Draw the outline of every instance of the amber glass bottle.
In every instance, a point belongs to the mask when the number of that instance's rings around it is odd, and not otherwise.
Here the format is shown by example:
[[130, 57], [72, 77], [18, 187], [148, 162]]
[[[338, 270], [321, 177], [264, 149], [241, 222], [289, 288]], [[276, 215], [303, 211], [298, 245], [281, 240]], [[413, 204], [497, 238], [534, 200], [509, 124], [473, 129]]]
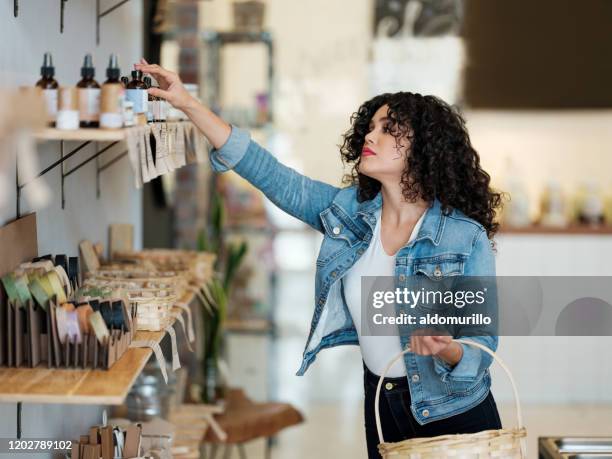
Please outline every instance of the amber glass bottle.
[[147, 120], [146, 116], [148, 109], [148, 96], [146, 84], [142, 80], [142, 71], [136, 70], [132, 72], [132, 79], [128, 84], [126, 94], [127, 100], [132, 102], [136, 123], [140, 125], [147, 125]]
[[81, 72], [82, 79], [77, 83], [79, 103], [80, 127], [99, 127], [100, 98], [100, 86], [95, 80], [95, 67], [94, 69], [91, 54], [86, 54]]
[[55, 125], [58, 108], [58, 94], [59, 84], [54, 78], [55, 71], [52, 60], [51, 54], [48, 51], [44, 56], [43, 64], [41, 68], [41, 79], [36, 83], [36, 87], [40, 87], [42, 89], [46, 104], [48, 116], [48, 122], [51, 126]]

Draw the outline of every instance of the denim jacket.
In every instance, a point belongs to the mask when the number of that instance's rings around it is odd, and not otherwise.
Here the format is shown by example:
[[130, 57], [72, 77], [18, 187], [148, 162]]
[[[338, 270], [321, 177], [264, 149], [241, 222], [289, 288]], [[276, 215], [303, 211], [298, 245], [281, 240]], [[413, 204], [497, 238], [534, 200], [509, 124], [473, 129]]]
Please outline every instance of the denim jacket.
[[[249, 132], [232, 125], [231, 135], [221, 148], [211, 150], [209, 157], [213, 170], [222, 172], [232, 169], [259, 189], [278, 207], [325, 235], [316, 261], [315, 306], [309, 335], [297, 375], [303, 375], [322, 349], [342, 345], [358, 345], [358, 336], [343, 295], [342, 278], [368, 247], [376, 224], [375, 212], [383, 205], [380, 191], [371, 201], [358, 202], [355, 186], [340, 188], [307, 177], [282, 164], [269, 152], [250, 138]], [[395, 264], [395, 278], [402, 282], [406, 277], [420, 273], [430, 276], [495, 276], [494, 254], [484, 227], [455, 209], [446, 214], [442, 212], [440, 202], [436, 199], [427, 211], [417, 237], [398, 251]], [[473, 408], [487, 396], [491, 383], [489, 369], [492, 360], [489, 355], [474, 347], [461, 344], [464, 350], [461, 360], [452, 367], [440, 358], [407, 353], [404, 358], [411, 397], [411, 410], [418, 423], [425, 424], [455, 415]], [[498, 336], [468, 337], [496, 351]], [[409, 338], [400, 333], [402, 349], [409, 345]]]

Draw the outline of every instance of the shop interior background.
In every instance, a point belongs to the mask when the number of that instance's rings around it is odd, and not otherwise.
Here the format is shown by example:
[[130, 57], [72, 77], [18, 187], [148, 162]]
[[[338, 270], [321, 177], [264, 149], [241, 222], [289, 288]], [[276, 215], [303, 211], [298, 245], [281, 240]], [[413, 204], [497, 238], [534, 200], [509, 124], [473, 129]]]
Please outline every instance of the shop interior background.
[[[413, 8], [415, 0], [265, 0], [264, 30], [269, 33], [274, 47], [271, 64], [266, 44], [225, 45], [219, 61], [220, 92], [211, 93], [205, 32], [234, 30], [232, 1], [168, 1], [172, 18], [157, 36], [143, 33], [152, 2], [132, 0], [102, 20], [100, 45], [95, 44], [95, 1], [71, 0], [66, 4], [65, 31], [60, 35], [57, 3], [43, 0], [21, 0], [19, 18], [13, 18], [13, 1], [0, 3], [0, 87], [35, 84], [44, 52], [52, 51], [59, 82], [76, 84], [83, 56], [90, 51], [101, 80], [110, 53], [118, 53], [123, 73], [159, 41], [161, 64], [180, 73], [186, 82], [199, 84], [202, 100], [218, 100], [220, 111], [238, 123], [252, 115], [256, 93], [269, 95], [272, 120], [252, 129], [252, 135], [286, 164], [313, 178], [339, 186], [343, 173], [337, 146], [357, 106], [386, 87], [425, 91], [433, 86], [464, 109], [471, 139], [496, 187], [511, 193], [517, 206], [508, 208], [531, 220], [520, 227], [507, 226], [498, 236], [497, 274], [502, 275], [610, 276], [612, 272], [608, 254], [612, 252], [612, 176], [612, 65], [609, 56], [612, 45], [612, 5], [605, 0], [569, 1], [539, 1], [467, 0], [463, 2], [422, 0], [420, 10]], [[228, 213], [228, 234], [250, 240], [248, 289], [255, 317], [273, 321], [274, 334], [228, 336], [228, 357], [234, 380], [256, 400], [275, 399], [291, 402], [305, 413], [306, 423], [280, 435], [274, 457], [366, 457], [362, 426], [362, 365], [358, 349], [341, 347], [322, 353], [305, 377], [295, 377], [313, 308], [315, 258], [322, 236], [276, 209], [229, 172], [220, 181], [236, 204]], [[44, 177], [51, 199], [43, 208], [31, 208], [25, 200], [23, 213], [37, 211], [40, 253], [72, 252], [82, 238], [104, 241], [109, 223], [131, 223], [135, 226], [136, 247], [197, 247], [198, 231], [205, 217], [210, 172], [206, 165], [193, 166], [142, 190], [135, 190], [127, 161], [102, 178], [100, 199], [96, 198], [93, 163], [66, 181], [66, 209], [60, 210], [58, 170]], [[612, 434], [612, 361], [607, 354], [612, 345], [610, 337], [501, 337], [499, 353], [513, 370], [524, 406], [532, 455], [537, 435]], [[543, 231], [530, 222], [539, 219], [541, 197], [547, 189], [562, 193], [568, 205], [586, 194], [600, 196], [607, 221], [604, 225]], [[70, 438], [99, 419], [101, 408], [28, 404], [24, 411], [24, 429], [47, 438]], [[514, 424], [510, 389], [501, 370], [493, 368], [493, 390], [506, 424]], [[56, 144], [39, 146], [38, 160], [43, 168], [60, 155]], [[14, 189], [0, 210], [2, 224], [16, 217]], [[0, 418], [0, 437], [14, 435], [15, 418], [11, 415]], [[275, 75], [268, 93], [269, 64]], [[420, 13], [410, 27], [410, 9]], [[253, 445], [252, 453], [261, 454], [260, 445]]]

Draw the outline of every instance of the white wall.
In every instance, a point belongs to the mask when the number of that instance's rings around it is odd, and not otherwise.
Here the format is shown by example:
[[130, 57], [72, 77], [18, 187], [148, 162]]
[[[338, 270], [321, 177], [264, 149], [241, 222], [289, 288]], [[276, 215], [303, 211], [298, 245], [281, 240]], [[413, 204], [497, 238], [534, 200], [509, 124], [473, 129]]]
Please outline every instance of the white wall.
[[[523, 402], [563, 403], [578, 402], [611, 403], [612, 399], [609, 382], [612, 378], [612, 359], [606, 357], [606, 350], [612, 348], [612, 337], [547, 337], [530, 336], [526, 337], [500, 337], [499, 354], [512, 370]], [[500, 235], [498, 239], [496, 267], [499, 276], [612, 276], [612, 268], [609, 263], [608, 254], [612, 253], [612, 236], [564, 235], [547, 236], [539, 235]], [[496, 365], [493, 370], [495, 396], [501, 400], [510, 400], [512, 395], [507, 378]]]
[[[66, 3], [65, 30], [63, 36], [59, 32], [59, 1], [41, 0], [22, 1], [18, 18], [13, 18], [12, 1], [0, 2], [0, 86], [34, 85], [38, 79], [44, 51], [52, 52], [56, 69], [56, 79], [63, 85], [74, 85], [80, 78], [80, 69], [84, 55], [89, 52], [93, 55], [97, 81], [104, 81], [108, 57], [111, 52], [118, 53], [123, 74], [127, 74], [142, 53], [142, 1], [130, 2], [102, 19], [100, 47], [95, 44], [95, 0], [72, 0]], [[59, 187], [60, 179], [58, 168], [43, 178], [51, 188], [53, 199], [45, 209], [31, 209], [26, 201], [22, 201], [22, 213], [35, 210], [38, 217], [38, 241], [40, 253], [64, 253], [76, 256], [79, 241], [86, 238], [107, 244], [108, 223], [123, 222], [135, 224], [136, 245], [141, 246], [141, 193], [134, 188], [132, 174], [127, 160], [123, 159], [103, 172], [101, 184], [102, 193], [100, 201], [96, 199], [95, 180], [95, 160], [66, 179], [66, 210], [61, 210]], [[23, 437], [34, 436], [58, 439], [72, 439], [85, 432], [89, 426], [99, 421], [99, 408], [35, 405], [25, 404], [23, 408]], [[15, 437], [15, 404], [1, 404], [0, 409], [0, 437]], [[39, 145], [40, 166], [44, 167], [59, 158], [59, 142], [52, 142]], [[9, 205], [0, 209], [0, 225], [15, 217], [15, 196], [12, 192], [8, 199]], [[67, 163], [69, 168], [93, 154], [95, 149], [91, 146], [80, 152]], [[108, 8], [117, 2], [111, 0], [102, 0], [102, 8]], [[114, 157], [112, 151], [103, 155], [102, 160]], [[10, 166], [10, 176], [14, 176], [14, 162]], [[75, 147], [74, 143], [67, 143], [66, 148]], [[114, 153], [123, 151], [115, 146]]]

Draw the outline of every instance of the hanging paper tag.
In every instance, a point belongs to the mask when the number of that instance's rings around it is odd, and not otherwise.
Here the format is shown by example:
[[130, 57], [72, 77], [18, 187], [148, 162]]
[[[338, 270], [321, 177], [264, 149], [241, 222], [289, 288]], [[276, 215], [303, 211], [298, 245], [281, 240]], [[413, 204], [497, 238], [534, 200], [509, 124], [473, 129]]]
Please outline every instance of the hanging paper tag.
[[161, 349], [158, 343], [154, 341], [150, 340], [136, 340], [138, 341], [133, 341], [130, 345], [131, 348], [140, 348], [147, 347], [153, 350], [158, 364], [162, 373], [165, 382], [167, 383], [168, 379], [166, 367], [166, 362]]
[[138, 139], [137, 128], [131, 128], [127, 130], [127, 138], [128, 156], [131, 167], [133, 172], [135, 183], [136, 188], [139, 189], [142, 187], [143, 182], [141, 165], [140, 160], [141, 159]]
[[188, 340], [192, 343], [195, 339], [195, 335], [193, 325], [191, 310], [189, 304], [182, 302], [178, 302], [174, 304], [174, 306], [183, 310], [186, 311], [188, 320]]
[[177, 312], [172, 314], [172, 316], [176, 318], [180, 324], [183, 331], [184, 336], [187, 338], [186, 343], [187, 341], [187, 346], [190, 352], [193, 352], [193, 349], [189, 340], [188, 337], [187, 328], [186, 330], [184, 319], [181, 312]]
[[166, 161], [166, 157], [167, 153], [164, 145], [161, 138], [160, 133], [161, 128], [159, 124], [155, 124], [151, 126], [151, 133], [155, 140], [155, 165], [158, 175], [163, 175], [169, 172]]
[[147, 126], [143, 128], [143, 134], [142, 141], [144, 142], [146, 153], [146, 160], [148, 171], [149, 177], [149, 181], [159, 176], [160, 174], [158, 171], [156, 164], [153, 159], [153, 154], [150, 141], [151, 137], [151, 127]]
[[172, 370], [175, 371], [181, 367], [178, 353], [177, 344], [176, 334], [174, 328], [170, 325], [164, 329], [170, 334], [171, 341], [172, 363]]

